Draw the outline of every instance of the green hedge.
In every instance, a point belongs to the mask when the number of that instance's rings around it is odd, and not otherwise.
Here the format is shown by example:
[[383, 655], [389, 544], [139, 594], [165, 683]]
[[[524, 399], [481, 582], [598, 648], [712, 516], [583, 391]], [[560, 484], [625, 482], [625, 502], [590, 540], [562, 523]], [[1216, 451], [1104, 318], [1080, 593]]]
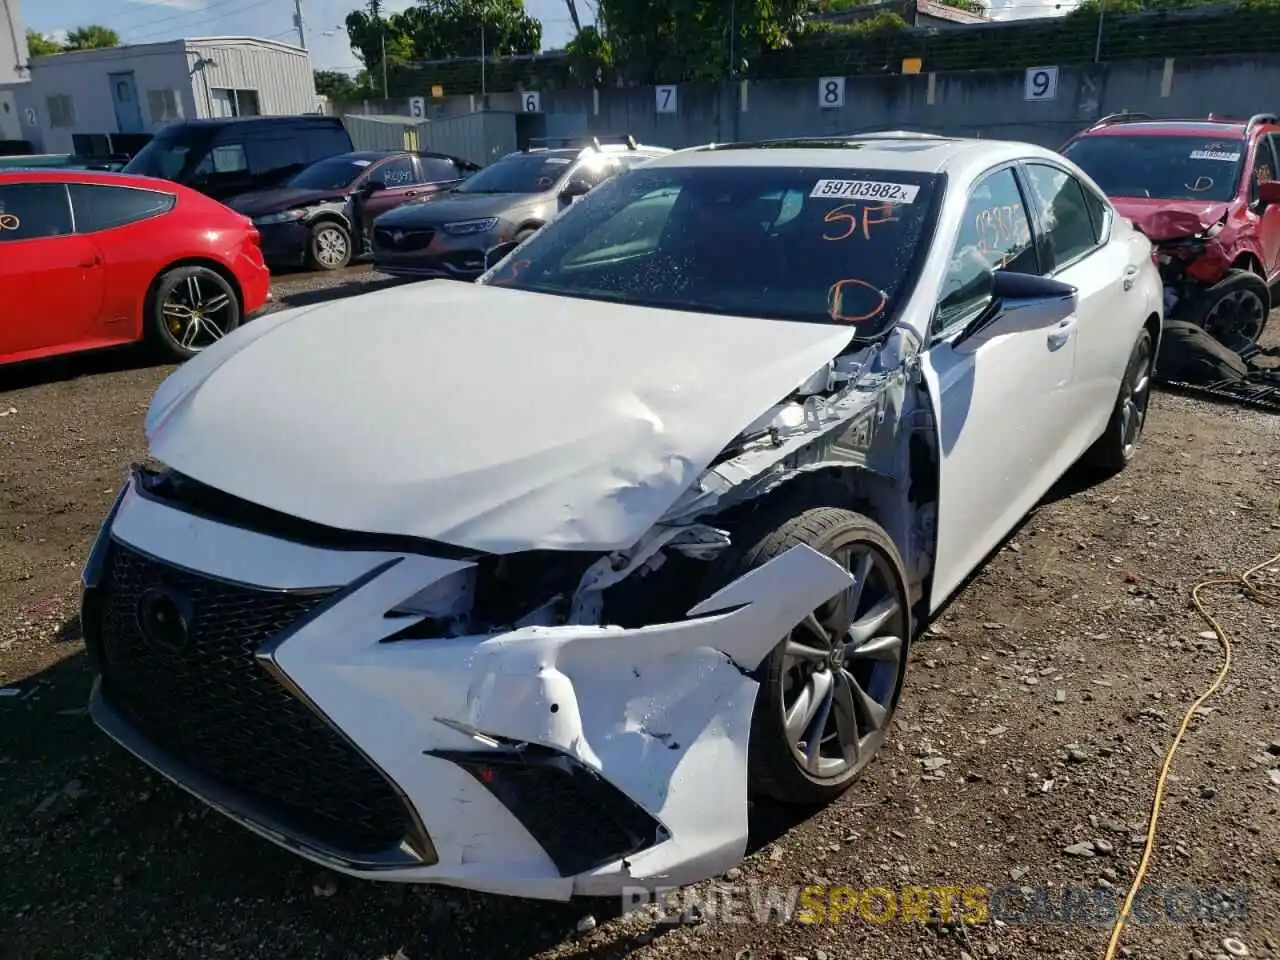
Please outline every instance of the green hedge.
[[[816, 26], [795, 38], [791, 47], [767, 53], [749, 66], [750, 79], [771, 79], [899, 73], [903, 58], [922, 57], [924, 71], [951, 71], [1092, 63], [1097, 35], [1097, 13], [1082, 12], [1059, 18], [943, 29], [911, 29], [897, 15], [885, 14], [854, 24]], [[1236, 7], [1201, 13], [1179, 12], [1105, 15], [1100, 59], [1107, 61], [1236, 53], [1243, 55], [1273, 53], [1280, 49], [1280, 0], [1248, 0]], [[488, 92], [510, 91], [519, 88], [545, 91], [579, 86], [570, 72], [568, 58], [562, 55], [490, 63], [485, 71]], [[451, 63], [394, 67], [390, 79], [392, 97], [417, 96], [439, 83], [449, 95], [481, 92], [480, 63], [473, 61], [455, 61]]]

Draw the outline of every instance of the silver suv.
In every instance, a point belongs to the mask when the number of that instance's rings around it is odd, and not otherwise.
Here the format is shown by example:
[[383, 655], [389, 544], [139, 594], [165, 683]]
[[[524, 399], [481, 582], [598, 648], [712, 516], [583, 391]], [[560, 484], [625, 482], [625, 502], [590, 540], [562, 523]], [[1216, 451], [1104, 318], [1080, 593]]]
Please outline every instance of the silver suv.
[[473, 280], [485, 270], [485, 252], [509, 241], [523, 241], [579, 197], [614, 176], [644, 162], [673, 152], [668, 148], [639, 145], [629, 134], [615, 143], [602, 143], [599, 137], [533, 140], [527, 149], [503, 157], [451, 190], [395, 209], [379, 217], [373, 224], [373, 252], [377, 270], [395, 276], [418, 278], [440, 277]]

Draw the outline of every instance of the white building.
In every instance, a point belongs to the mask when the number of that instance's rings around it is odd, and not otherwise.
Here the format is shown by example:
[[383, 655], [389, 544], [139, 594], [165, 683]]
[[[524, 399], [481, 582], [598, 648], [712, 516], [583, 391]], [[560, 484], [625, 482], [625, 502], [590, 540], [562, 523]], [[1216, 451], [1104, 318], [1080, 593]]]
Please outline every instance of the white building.
[[0, 0], [0, 140], [22, 139], [20, 118], [16, 100], [9, 86], [23, 78], [19, 68], [27, 62], [27, 49], [25, 31], [21, 17], [18, 0]]
[[75, 139], [121, 134], [149, 135], [175, 120], [215, 117], [300, 114], [316, 112], [316, 93], [308, 51], [278, 42], [245, 37], [209, 37], [67, 53], [29, 58], [29, 81], [11, 87], [22, 122], [22, 138], [31, 141], [40, 153], [88, 152]]

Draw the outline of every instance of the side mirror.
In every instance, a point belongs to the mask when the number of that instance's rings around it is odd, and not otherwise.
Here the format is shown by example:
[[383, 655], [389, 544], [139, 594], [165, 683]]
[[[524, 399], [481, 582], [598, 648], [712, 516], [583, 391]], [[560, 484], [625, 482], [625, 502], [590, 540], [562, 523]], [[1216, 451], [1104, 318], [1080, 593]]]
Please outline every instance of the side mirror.
[[566, 185], [561, 192], [561, 198], [567, 200], [571, 200], [586, 194], [592, 189], [592, 185], [584, 179], [579, 177], [573, 177]]
[[1280, 181], [1275, 180], [1259, 181], [1258, 188], [1259, 206], [1264, 208], [1273, 205], [1280, 204]]
[[1003, 271], [992, 273], [990, 288], [992, 298], [988, 306], [956, 337], [953, 346], [975, 336], [986, 339], [1005, 334], [1043, 329], [1064, 320], [1076, 311], [1078, 304], [1078, 291], [1074, 286], [1052, 279], [1035, 275]]
[[489, 270], [519, 246], [519, 242], [512, 240], [497, 245], [487, 250], [484, 255], [484, 266], [485, 272]]
[[383, 182], [377, 180], [368, 182], [361, 187], [360, 194], [367, 196], [385, 190], [387, 185]]

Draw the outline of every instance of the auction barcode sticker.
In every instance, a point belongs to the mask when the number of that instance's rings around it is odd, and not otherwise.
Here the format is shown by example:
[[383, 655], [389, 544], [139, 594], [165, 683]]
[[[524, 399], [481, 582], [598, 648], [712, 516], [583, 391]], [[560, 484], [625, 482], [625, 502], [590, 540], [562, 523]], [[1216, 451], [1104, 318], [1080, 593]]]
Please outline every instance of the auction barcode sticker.
[[1195, 150], [1190, 155], [1190, 159], [1203, 160], [1209, 160], [1231, 162], [1239, 161], [1241, 154], [1238, 152], [1229, 152], [1202, 150]]
[[885, 202], [912, 203], [920, 188], [916, 185], [886, 182], [851, 180], [831, 180], [818, 180], [809, 197], [815, 197], [866, 200], [877, 200]]

